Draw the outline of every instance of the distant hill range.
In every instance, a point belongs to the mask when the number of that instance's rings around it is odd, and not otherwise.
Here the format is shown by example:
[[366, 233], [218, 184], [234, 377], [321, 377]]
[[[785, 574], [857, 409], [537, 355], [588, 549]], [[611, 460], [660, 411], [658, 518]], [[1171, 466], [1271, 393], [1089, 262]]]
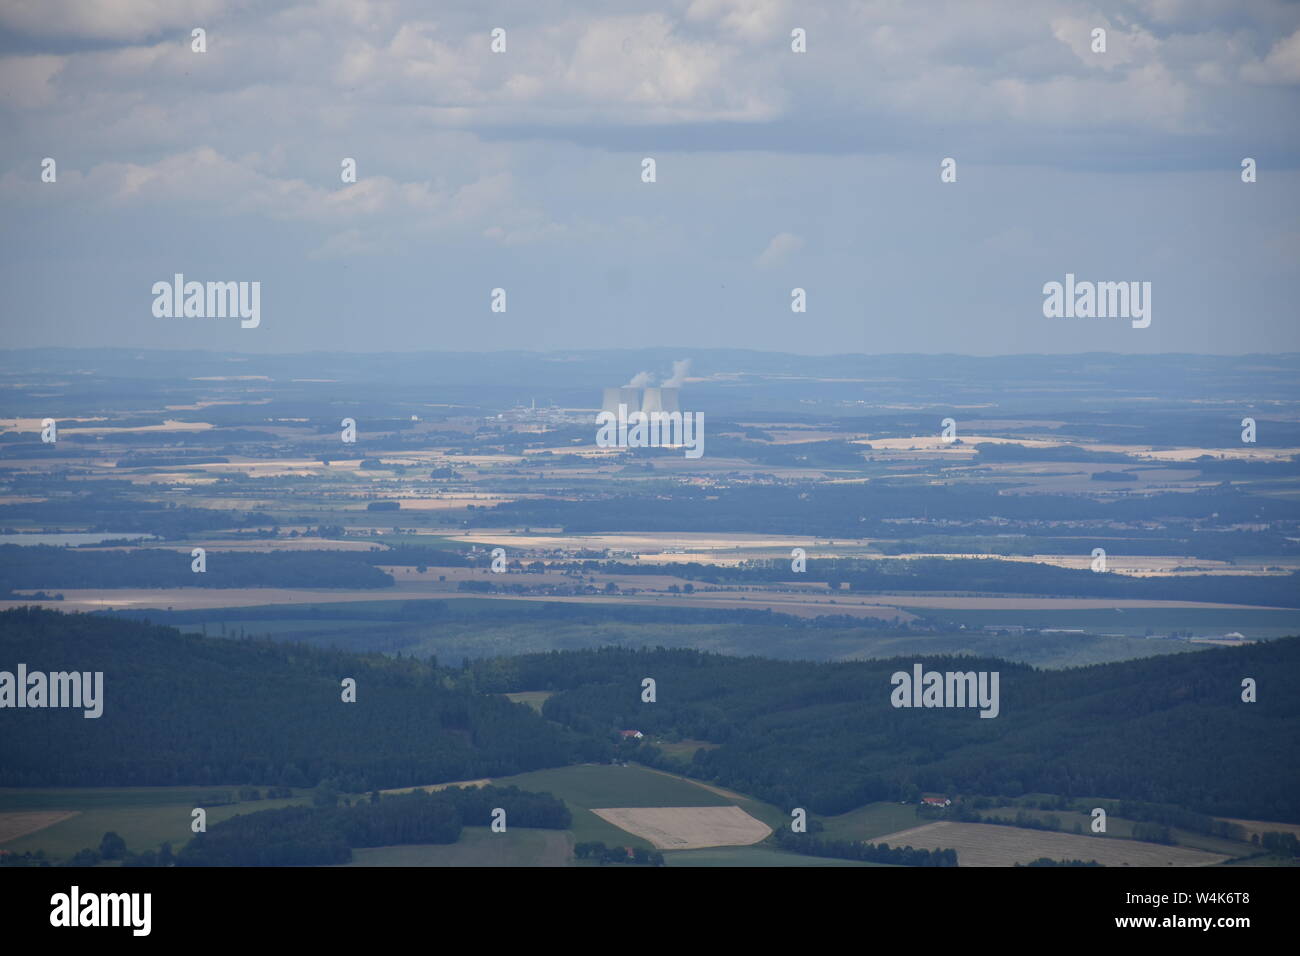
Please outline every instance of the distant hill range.
[[[93, 720], [72, 709], [0, 710], [0, 786], [112, 786], [216, 783], [303, 786], [334, 778], [349, 792], [505, 775], [537, 768], [620, 758], [681, 768], [653, 745], [657, 737], [678, 735], [716, 745], [698, 750], [686, 773], [778, 804], [826, 814], [922, 792], [1018, 795], [1029, 792], [1142, 801], [1224, 816], [1300, 822], [1296, 753], [1300, 747], [1300, 638], [1059, 671], [1043, 671], [994, 659], [939, 657], [836, 663], [809, 663], [719, 656], [687, 650], [557, 652], [477, 661], [460, 670], [424, 662], [188, 635], [144, 623], [24, 608], [0, 613], [0, 669], [103, 671], [103, 716]], [[890, 675], [916, 664], [939, 672], [996, 671], [1000, 674], [998, 717], [984, 720], [974, 708], [894, 708]], [[507, 691], [555, 690], [540, 715], [499, 695]], [[341, 680], [356, 679], [356, 703], [341, 702]], [[1257, 703], [1242, 702], [1242, 680], [1257, 682]], [[641, 702], [644, 678], [656, 680], [656, 701]], [[643, 740], [620, 740], [619, 729], [642, 730]]]

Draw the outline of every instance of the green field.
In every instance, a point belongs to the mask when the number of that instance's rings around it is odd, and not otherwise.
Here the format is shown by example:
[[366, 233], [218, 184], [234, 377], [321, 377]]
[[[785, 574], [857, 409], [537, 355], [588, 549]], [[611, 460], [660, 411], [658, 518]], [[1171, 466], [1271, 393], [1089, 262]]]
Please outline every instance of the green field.
[[[1057, 612], [1063, 617], [1024, 619], [1025, 612], [977, 612], [922, 609], [938, 619], [959, 616], [947, 633], [895, 633], [862, 627], [808, 628], [745, 624], [685, 623], [642, 624], [611, 620], [602, 624], [493, 617], [491, 605], [517, 612], [524, 603], [448, 598], [459, 618], [434, 622], [393, 620], [396, 602], [350, 602], [330, 605], [322, 618], [311, 616], [319, 605], [287, 605], [303, 617], [256, 616], [241, 608], [235, 617], [227, 609], [210, 611], [201, 623], [188, 615], [176, 625], [186, 632], [219, 636], [223, 620], [227, 635], [271, 636], [311, 645], [361, 653], [376, 652], [436, 659], [454, 666], [466, 659], [602, 647], [644, 648], [649, 647], [689, 648], [729, 655], [759, 655], [788, 660], [850, 660], [931, 654], [993, 656], [1046, 668], [1075, 666], [1205, 649], [1187, 642], [1089, 634], [996, 635], [977, 630], [982, 624], [1057, 627], [1095, 627], [1101, 630], [1120, 630], [1122, 625], [1105, 617], [1116, 612]], [[1206, 631], [1181, 622], [1164, 628], [1221, 634], [1234, 628]], [[149, 615], [155, 623], [165, 624], [177, 618], [165, 611]], [[1076, 620], [1071, 614], [1102, 614], [1094, 624]], [[1123, 626], [1142, 634], [1147, 622], [1124, 621]], [[958, 626], [976, 614], [988, 615], [980, 620], [971, 618], [964, 631]], [[1264, 637], [1287, 631], [1279, 624]]]
[[[777, 807], [745, 797], [728, 798], [682, 777], [638, 766], [580, 765], [493, 779], [494, 784], [550, 793], [566, 801], [574, 817], [571, 831], [516, 828], [499, 835], [484, 827], [466, 827], [458, 844], [401, 846], [355, 849], [352, 866], [573, 866], [572, 847], [575, 842], [599, 840], [611, 846], [654, 848], [649, 843], [592, 814], [592, 808], [671, 806], [738, 806], [775, 829], [789, 825], [789, 816]], [[234, 787], [168, 787], [164, 788], [0, 789], [0, 812], [71, 809], [79, 815], [4, 844], [2, 848], [17, 853], [41, 850], [55, 862], [86, 848], [97, 848], [105, 831], [121, 834], [132, 853], [156, 848], [168, 840], [176, 852], [190, 839], [190, 811], [197, 806], [207, 807], [209, 826], [240, 813], [309, 803], [310, 791], [295, 791], [295, 798], [216, 805], [238, 792]], [[914, 804], [876, 802], [841, 815], [814, 818], [824, 826], [822, 837], [839, 840], [870, 841], [923, 824]], [[664, 852], [670, 866], [851, 866], [880, 864], [799, 856], [761, 845]], [[1244, 858], [1238, 865], [1282, 865], [1287, 862], [1271, 856], [1252, 856], [1259, 851], [1249, 844], [1174, 829], [1178, 845]], [[1088, 835], [1092, 818], [1085, 812], [1023, 809], [1033, 819], [1059, 818], [1062, 832], [1072, 832], [1076, 823]], [[1131, 838], [1133, 821], [1110, 815], [1107, 838]], [[980, 811], [986, 816], [1012, 821], [1021, 808], [1012, 806]]]
[[536, 771], [502, 778], [493, 778], [493, 784], [501, 786], [516, 786], [525, 790], [551, 793], [573, 806], [588, 808], [682, 806], [731, 806], [735, 801], [713, 793], [689, 781], [636, 766], [595, 765], [590, 764]]
[[[902, 608], [938, 625], [939, 632], [919, 633], [872, 627], [791, 628], [783, 625], [682, 622], [641, 623], [617, 616], [608, 606], [573, 604], [569, 609], [589, 615], [590, 620], [531, 620], [527, 603], [447, 595], [447, 618], [435, 620], [403, 618], [403, 601], [362, 601], [177, 612], [149, 611], [154, 623], [172, 623], [186, 631], [220, 635], [223, 622], [226, 634], [267, 635], [341, 650], [431, 657], [453, 666], [465, 659], [601, 647], [680, 647], [733, 655], [762, 655], [778, 659], [847, 660], [930, 654], [993, 656], [1046, 668], [1068, 667], [1206, 649], [1183, 641], [1146, 639], [1147, 632], [1160, 639], [1172, 632], [1190, 632], [1196, 636], [1217, 636], [1234, 631], [1259, 640], [1300, 633], [1300, 611], [1281, 609], [1150, 608], [1004, 611], [921, 608]], [[983, 626], [1082, 629], [1088, 633], [1002, 635], [981, 631]]]
[[782, 826], [789, 818], [778, 809], [762, 802], [746, 798], [733, 799], [716, 794], [686, 779], [636, 766], [583, 765], [533, 772], [493, 780], [494, 784], [550, 793], [566, 801], [573, 815], [573, 834], [576, 842], [599, 840], [607, 844], [653, 849], [652, 844], [619, 828], [590, 812], [594, 808], [714, 806], [736, 805], [770, 826]]
[[[503, 835], [480, 828], [466, 828], [461, 843], [449, 846], [358, 849], [353, 865], [557, 865], [571, 861], [572, 842], [600, 840], [605, 844], [653, 849], [651, 844], [591, 814], [591, 808], [670, 806], [737, 806], [771, 826], [785, 825], [789, 818], [777, 808], [748, 798], [727, 798], [683, 778], [636, 766], [580, 765], [493, 779], [494, 784], [550, 793], [566, 801], [573, 814], [573, 830], [562, 832], [518, 828]], [[296, 791], [294, 799], [249, 801], [221, 806], [211, 805], [217, 800], [232, 799], [237, 787], [177, 787], [173, 788], [0, 789], [0, 812], [28, 810], [76, 810], [79, 815], [4, 844], [4, 848], [18, 853], [42, 850], [53, 860], [68, 858], [83, 848], [97, 848], [105, 832], [118, 832], [133, 853], [156, 848], [168, 840], [177, 852], [190, 838], [191, 809], [207, 804], [209, 826], [237, 814], [310, 802], [310, 791]]]
[[[849, 840], [876, 840], [889, 834], [925, 824], [939, 818], [921, 818], [916, 814], [917, 806], [880, 801], [838, 816], [816, 818], [825, 826], [823, 836], [830, 839]], [[1091, 814], [1078, 811], [1050, 811], [1018, 806], [1005, 806], [979, 811], [986, 822], [1000, 820], [1010, 824], [1021, 811], [1033, 820], [1042, 821], [1054, 816], [1060, 821], [1060, 832], [1073, 833], [1077, 823], [1084, 835], [1091, 835]], [[1178, 845], [1234, 857], [1243, 856], [1256, 851], [1251, 845], [1180, 829], [1173, 827], [1172, 832]], [[1107, 819], [1107, 835], [1099, 838], [1131, 838], [1135, 822], [1110, 814]], [[1033, 798], [1042, 799], [1052, 795], [1036, 793]], [[1082, 798], [1084, 803], [1108, 803]]]
[[583, 765], [528, 773], [493, 780], [494, 784], [505, 786], [514, 785], [526, 790], [551, 793], [567, 802], [573, 816], [572, 832], [575, 842], [601, 841], [607, 844], [654, 849], [651, 843], [617, 827], [590, 812], [592, 808], [666, 806], [721, 806], [731, 802], [694, 785], [632, 766]]
[[827, 839], [857, 841], [871, 840], [884, 835], [917, 826], [929, 821], [918, 818], [915, 804], [903, 805], [896, 802], [885, 801], [872, 803], [840, 815], [816, 818], [826, 829], [819, 835]]
[[813, 857], [790, 853], [760, 845], [740, 847], [721, 847], [692, 850], [665, 851], [664, 855], [666, 866], [683, 867], [863, 867], [890, 866], [885, 864], [840, 859]]
[[541, 713], [543, 704], [549, 697], [553, 695], [554, 691], [525, 691], [527, 692], [509, 693], [503, 695], [513, 702], [526, 704], [531, 707], [539, 713]]
[[714, 749], [721, 745], [699, 740], [688, 739], [674, 742], [665, 742], [655, 741], [654, 746], [665, 755], [683, 763], [689, 765], [695, 753], [702, 749]]
[[205, 807], [209, 826], [241, 813], [310, 803], [308, 791], [296, 791], [293, 799], [263, 800], [212, 806], [211, 798], [232, 799], [238, 787], [173, 788], [0, 789], [0, 812], [31, 810], [76, 810], [79, 814], [46, 828], [4, 843], [2, 848], [17, 853], [42, 850], [53, 860], [68, 858], [85, 848], [97, 849], [105, 832], [118, 832], [131, 852], [155, 850], [164, 842], [170, 842], [176, 852], [191, 838], [191, 811], [196, 807]]
[[[1219, 636], [1231, 632], [1239, 632], [1248, 638], [1265, 639], [1300, 634], [1300, 610], [1276, 609], [1186, 608], [1061, 609], [975, 610], [922, 608], [904, 608], [912, 613], [938, 621], [974, 628], [1014, 625], [1035, 628], [1081, 628], [1095, 635], [1125, 635], [1142, 639], [1149, 628], [1156, 637], [1189, 630], [1196, 637]], [[1181, 647], [1170, 642], [1158, 641], [1159, 653], [1172, 653]]]
[[446, 845], [410, 845], [353, 849], [353, 860], [343, 866], [360, 867], [420, 867], [567, 866], [573, 864], [572, 849], [573, 840], [569, 831], [517, 828], [509, 829], [504, 833], [494, 833], [487, 827], [465, 827], [458, 843]]

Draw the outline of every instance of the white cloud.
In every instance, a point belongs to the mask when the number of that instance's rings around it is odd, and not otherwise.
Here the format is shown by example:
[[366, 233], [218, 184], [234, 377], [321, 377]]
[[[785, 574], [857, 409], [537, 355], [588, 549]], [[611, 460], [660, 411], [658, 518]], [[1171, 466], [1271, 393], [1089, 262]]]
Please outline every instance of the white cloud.
[[110, 40], [141, 40], [167, 28], [183, 29], [188, 42], [189, 28], [206, 27], [219, 15], [246, 5], [228, 0], [8, 0], [0, 9], [0, 27], [24, 34]]
[[791, 256], [801, 250], [804, 244], [804, 239], [787, 232], [783, 232], [774, 236], [760, 255], [755, 259], [755, 264], [760, 268], [769, 268], [784, 262]]
[[1293, 84], [1300, 83], [1300, 29], [1288, 37], [1278, 42], [1270, 51], [1263, 61], [1247, 63], [1242, 70], [1242, 77], [1251, 83], [1268, 84]]
[[52, 82], [65, 65], [64, 57], [49, 55], [0, 57], [0, 102], [14, 109], [23, 110], [46, 109], [55, 102], [57, 94]]

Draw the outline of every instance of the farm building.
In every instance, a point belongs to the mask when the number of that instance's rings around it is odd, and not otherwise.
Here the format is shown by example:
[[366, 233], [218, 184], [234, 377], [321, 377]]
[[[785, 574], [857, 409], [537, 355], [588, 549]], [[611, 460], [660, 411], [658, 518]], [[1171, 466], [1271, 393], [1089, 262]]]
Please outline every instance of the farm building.
[[947, 807], [951, 805], [951, 800], [945, 797], [922, 797], [922, 803], [929, 806], [940, 807]]
[[625, 739], [642, 739], [644, 735], [638, 730], [621, 730], [619, 735]]

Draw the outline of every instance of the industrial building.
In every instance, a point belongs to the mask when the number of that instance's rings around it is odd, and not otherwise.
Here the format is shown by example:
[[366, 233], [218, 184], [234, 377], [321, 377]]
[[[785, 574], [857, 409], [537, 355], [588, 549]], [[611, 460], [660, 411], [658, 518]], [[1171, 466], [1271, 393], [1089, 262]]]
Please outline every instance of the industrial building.
[[643, 389], [635, 387], [624, 386], [615, 388], [607, 388], [603, 390], [602, 410], [617, 415], [619, 404], [626, 405], [627, 415], [638, 410], [647, 413], [660, 412], [671, 413], [681, 411], [679, 394], [681, 390], [675, 387], [647, 387]]

